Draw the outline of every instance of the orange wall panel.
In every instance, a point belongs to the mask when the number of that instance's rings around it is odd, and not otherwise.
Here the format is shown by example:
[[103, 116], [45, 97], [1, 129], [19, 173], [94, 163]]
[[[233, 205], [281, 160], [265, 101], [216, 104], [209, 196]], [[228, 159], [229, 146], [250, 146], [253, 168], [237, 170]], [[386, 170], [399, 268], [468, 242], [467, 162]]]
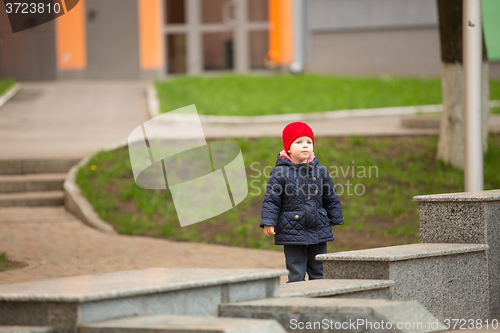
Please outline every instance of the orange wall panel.
[[139, 28], [140, 65], [141, 69], [145, 70], [154, 69], [158, 69], [163, 67], [162, 18], [162, 5], [161, 0], [138, 0]]
[[277, 65], [282, 64], [290, 64], [293, 56], [293, 38], [292, 5], [291, 0], [269, 0], [269, 53], [268, 55], [271, 61]]
[[85, 6], [85, 0], [80, 0], [76, 6], [68, 12], [61, 16], [55, 20], [56, 31], [57, 65], [58, 70], [83, 70], [87, 67], [86, 46]]

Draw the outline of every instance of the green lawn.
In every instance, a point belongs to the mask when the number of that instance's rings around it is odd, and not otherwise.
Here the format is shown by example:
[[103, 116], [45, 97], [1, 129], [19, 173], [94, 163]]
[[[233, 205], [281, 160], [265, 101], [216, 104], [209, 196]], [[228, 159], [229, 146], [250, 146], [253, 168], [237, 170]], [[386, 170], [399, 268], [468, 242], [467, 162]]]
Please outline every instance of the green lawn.
[[[350, 109], [416, 105], [441, 104], [441, 92], [440, 79], [377, 77], [339, 77], [308, 74], [304, 75], [250, 76], [231, 75], [214, 77], [183, 77], [168, 81], [159, 81], [155, 82], [160, 102], [160, 112], [166, 112], [195, 103], [199, 114], [216, 115], [260, 115], [317, 112]], [[490, 91], [492, 100], [500, 99], [500, 80], [490, 80]]]
[[4, 79], [0, 80], [0, 96], [1, 96], [9, 89], [15, 84], [15, 80], [10, 78], [8, 79]]
[[[345, 225], [333, 228], [336, 241], [329, 243], [329, 251], [356, 249], [418, 242], [418, 204], [411, 201], [414, 195], [463, 191], [463, 173], [435, 160], [437, 136], [417, 137], [355, 137], [341, 138], [318, 138], [314, 151], [320, 162], [328, 168], [338, 191], [343, 207]], [[115, 226], [120, 233], [166, 238], [172, 240], [222, 244], [246, 247], [282, 250], [280, 246], [274, 246], [272, 238], [264, 236], [259, 226], [262, 198], [269, 171], [275, 165], [277, 153], [282, 149], [281, 138], [264, 138], [255, 139], [227, 139], [223, 141], [236, 143], [242, 149], [249, 185], [249, 193], [246, 199], [235, 208], [209, 220], [180, 228], [170, 191], [148, 190], [140, 188], [134, 183], [127, 149], [99, 153], [85, 166], [80, 169], [77, 175], [77, 184], [101, 217]], [[497, 169], [500, 164], [500, 135], [491, 134], [489, 138], [489, 150], [485, 158], [485, 189], [500, 188], [500, 174]]]

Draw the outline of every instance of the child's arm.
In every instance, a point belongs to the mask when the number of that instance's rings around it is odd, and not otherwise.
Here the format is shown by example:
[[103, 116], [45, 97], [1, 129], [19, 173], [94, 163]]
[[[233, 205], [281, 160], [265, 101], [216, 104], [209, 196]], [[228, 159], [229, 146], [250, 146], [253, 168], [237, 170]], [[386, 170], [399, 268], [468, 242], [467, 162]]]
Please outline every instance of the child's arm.
[[341, 205], [340, 200], [336, 192], [335, 187], [331, 178], [328, 172], [325, 167], [325, 182], [323, 185], [323, 195], [322, 200], [323, 206], [327, 212], [331, 225], [340, 225], [344, 224], [342, 209]]
[[269, 180], [266, 186], [265, 195], [262, 204], [260, 227], [264, 229], [264, 233], [269, 236], [275, 234], [274, 229], [277, 222], [278, 215], [281, 208], [282, 195], [284, 191], [282, 174], [276, 171], [276, 168], [271, 171]]

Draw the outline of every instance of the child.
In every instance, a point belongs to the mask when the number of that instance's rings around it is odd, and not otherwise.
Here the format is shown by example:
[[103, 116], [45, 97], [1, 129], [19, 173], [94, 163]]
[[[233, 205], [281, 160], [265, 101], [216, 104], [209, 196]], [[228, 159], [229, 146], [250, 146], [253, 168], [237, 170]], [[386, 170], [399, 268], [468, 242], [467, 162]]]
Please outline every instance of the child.
[[262, 209], [260, 227], [264, 228], [264, 233], [269, 236], [275, 235], [275, 245], [284, 245], [286, 267], [289, 271], [288, 282], [304, 281], [306, 272], [310, 280], [323, 278], [323, 262], [314, 259], [317, 254], [327, 253], [326, 241], [334, 241], [331, 225], [339, 225], [344, 224], [341, 204], [332, 181], [325, 166], [321, 165], [313, 154], [314, 138], [312, 130], [306, 123], [295, 122], [287, 125], [282, 132], [282, 136], [284, 149], [278, 154], [275, 168], [271, 171], [262, 205]]

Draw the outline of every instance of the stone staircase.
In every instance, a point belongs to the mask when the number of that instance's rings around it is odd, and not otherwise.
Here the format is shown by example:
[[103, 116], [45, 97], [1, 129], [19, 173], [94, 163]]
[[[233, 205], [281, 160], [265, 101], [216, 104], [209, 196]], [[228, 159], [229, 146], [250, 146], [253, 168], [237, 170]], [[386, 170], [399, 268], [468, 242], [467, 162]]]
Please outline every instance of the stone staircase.
[[388, 279], [394, 281], [393, 298], [397, 300], [417, 300], [439, 319], [452, 318], [461, 318], [488, 319], [487, 265], [486, 254], [489, 245], [477, 244], [422, 244], [415, 244], [327, 254], [316, 256], [320, 260], [324, 260], [324, 271], [325, 279]]
[[64, 204], [64, 194], [62, 186], [67, 172], [79, 160], [75, 159], [54, 159], [48, 160], [36, 159], [30, 160], [0, 160], [0, 207], [33, 206], [59, 206]]
[[318, 255], [316, 259], [324, 261], [324, 279], [388, 279], [394, 281], [393, 294], [395, 300], [417, 300], [440, 320], [451, 319], [496, 320], [500, 318], [500, 231], [500, 189], [491, 191], [455, 193], [413, 197], [420, 203], [420, 233], [421, 243], [372, 249]]
[[351, 251], [318, 255], [317, 259], [324, 260], [325, 279], [279, 285], [280, 276], [287, 275], [287, 270], [173, 268], [155, 267], [146, 269], [93, 275], [86, 275], [34, 282], [0, 285], [0, 329], [0, 333], [77, 333], [208, 332], [318, 332], [331, 331], [354, 332], [446, 332], [445, 319], [498, 320], [499, 295], [500, 213], [500, 191], [479, 192], [415, 197], [420, 203], [421, 243], [356, 251]]
[[[432, 314], [416, 301], [397, 301], [389, 299], [368, 300], [361, 298], [366, 291], [366, 297], [376, 296], [372, 292], [387, 298], [392, 296], [392, 281], [343, 280], [315, 281], [279, 286], [279, 277], [289, 273], [285, 270], [251, 269], [153, 268], [92, 275], [85, 275], [23, 283], [0, 285], [0, 326], [0, 332], [24, 325], [49, 333], [49, 327], [56, 333], [96, 333], [127, 332], [140, 333], [152, 331], [167, 332], [268, 332], [305, 331], [291, 328], [293, 321], [326, 321], [339, 325], [347, 320], [354, 321], [362, 320], [377, 326], [381, 320], [395, 325], [402, 320], [436, 322], [436, 327], [418, 327], [412, 332], [442, 332], [443, 328]], [[359, 332], [358, 328], [347, 328], [345, 332]], [[319, 298], [303, 297], [304, 293]], [[279, 296], [282, 288], [284, 297]]]

